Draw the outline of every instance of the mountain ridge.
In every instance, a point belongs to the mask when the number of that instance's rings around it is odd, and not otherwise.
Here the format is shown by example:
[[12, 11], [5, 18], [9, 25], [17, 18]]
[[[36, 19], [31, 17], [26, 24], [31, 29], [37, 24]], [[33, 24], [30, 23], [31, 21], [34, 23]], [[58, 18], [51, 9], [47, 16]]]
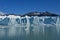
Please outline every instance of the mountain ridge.
[[58, 15], [53, 13], [47, 12], [49, 11], [43, 12], [38, 12], [34, 11], [36, 12], [29, 12], [22, 15], [18, 14], [12, 14], [14, 13], [6, 14], [8, 13], [4, 14], [3, 12], [0, 12], [0, 16], [6, 16], [13, 15], [18, 16], [22, 16], [22, 17], [27, 15], [28, 16], [60, 16], [60, 15]]
[[27, 16], [25, 15], [30, 16], [60, 16], [60, 15], [54, 14], [55, 13], [51, 13], [47, 11], [45, 12], [30, 12], [23, 15], [23, 16]]

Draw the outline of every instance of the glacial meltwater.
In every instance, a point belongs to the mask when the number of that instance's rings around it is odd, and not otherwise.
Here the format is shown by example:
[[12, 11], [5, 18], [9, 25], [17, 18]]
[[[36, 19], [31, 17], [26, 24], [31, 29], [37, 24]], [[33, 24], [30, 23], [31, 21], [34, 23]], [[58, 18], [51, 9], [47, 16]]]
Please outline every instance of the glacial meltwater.
[[50, 16], [46, 17], [48, 16], [40, 17], [36, 17], [38, 16], [34, 17], [30, 17], [26, 16], [25, 17], [15, 16], [5, 16], [1, 17], [0, 15], [0, 40], [60, 40], [60, 17], [50, 17], [52, 16], [48, 17]]

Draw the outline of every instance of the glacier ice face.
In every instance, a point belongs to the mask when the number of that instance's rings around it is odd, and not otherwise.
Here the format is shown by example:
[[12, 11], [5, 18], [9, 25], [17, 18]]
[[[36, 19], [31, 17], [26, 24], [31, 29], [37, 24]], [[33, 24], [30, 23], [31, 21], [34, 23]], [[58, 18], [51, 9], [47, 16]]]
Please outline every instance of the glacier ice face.
[[[18, 25], [22, 24], [23, 26], [23, 24], [28, 25], [29, 24], [29, 25], [34, 24], [46, 24], [44, 25], [49, 24], [60, 24], [59, 21], [60, 21], [60, 17], [57, 17], [45, 16], [40, 17], [36, 16], [29, 17], [29, 16], [22, 17], [18, 16], [11, 15], [7, 16], [0, 16], [0, 25], [5, 26], [18, 24]], [[27, 24], [27, 23], [28, 23], [28, 24]]]
[[45, 24], [51, 24], [55, 23], [56, 25], [57, 20], [55, 18], [55, 20], [50, 17], [51, 18], [45, 18], [44, 21]]
[[7, 26], [10, 20], [10, 19], [6, 17], [7, 18], [2, 19], [1, 17], [0, 21], [0, 25]]

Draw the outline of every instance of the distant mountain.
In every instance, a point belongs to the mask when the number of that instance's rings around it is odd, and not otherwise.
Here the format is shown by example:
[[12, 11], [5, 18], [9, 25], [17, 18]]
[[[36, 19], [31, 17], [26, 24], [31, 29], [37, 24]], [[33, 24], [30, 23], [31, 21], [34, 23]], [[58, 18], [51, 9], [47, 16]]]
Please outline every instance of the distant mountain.
[[30, 16], [60, 16], [58, 15], [53, 13], [47, 12], [30, 12], [25, 14], [22, 16], [27, 16], [25, 15]]
[[12, 15], [19, 16], [23, 16], [19, 14], [9, 13], [11, 14], [4, 14], [7, 16]]
[[6, 14], [2, 12], [1, 13], [0, 11], [0, 16], [2, 16]]
[[19, 14], [10, 13], [6, 13], [0, 12], [0, 16], [7, 16], [11, 15], [22, 16], [20, 14], [18, 15]]
[[0, 12], [0, 16], [6, 16], [4, 15], [8, 16], [11, 15], [22, 16], [22, 17], [27, 15], [28, 16], [60, 16], [60, 15], [54, 14], [55, 13], [45, 12], [30, 12], [26, 13], [23, 15], [10, 13], [11, 14], [7, 13]]

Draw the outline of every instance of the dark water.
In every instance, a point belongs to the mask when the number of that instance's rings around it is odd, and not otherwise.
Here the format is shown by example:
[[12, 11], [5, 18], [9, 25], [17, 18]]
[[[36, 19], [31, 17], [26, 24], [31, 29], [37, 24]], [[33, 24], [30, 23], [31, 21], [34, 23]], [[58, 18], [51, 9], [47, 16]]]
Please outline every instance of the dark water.
[[4, 28], [0, 28], [0, 40], [60, 40], [60, 30], [59, 32], [60, 28], [59, 29], [60, 26], [56, 26], [56, 25], [49, 26], [45, 25], [46, 26], [41, 26], [37, 27], [39, 26], [30, 27], [28, 28], [30, 29], [26, 30], [25, 31], [26, 27], [16, 27]]

